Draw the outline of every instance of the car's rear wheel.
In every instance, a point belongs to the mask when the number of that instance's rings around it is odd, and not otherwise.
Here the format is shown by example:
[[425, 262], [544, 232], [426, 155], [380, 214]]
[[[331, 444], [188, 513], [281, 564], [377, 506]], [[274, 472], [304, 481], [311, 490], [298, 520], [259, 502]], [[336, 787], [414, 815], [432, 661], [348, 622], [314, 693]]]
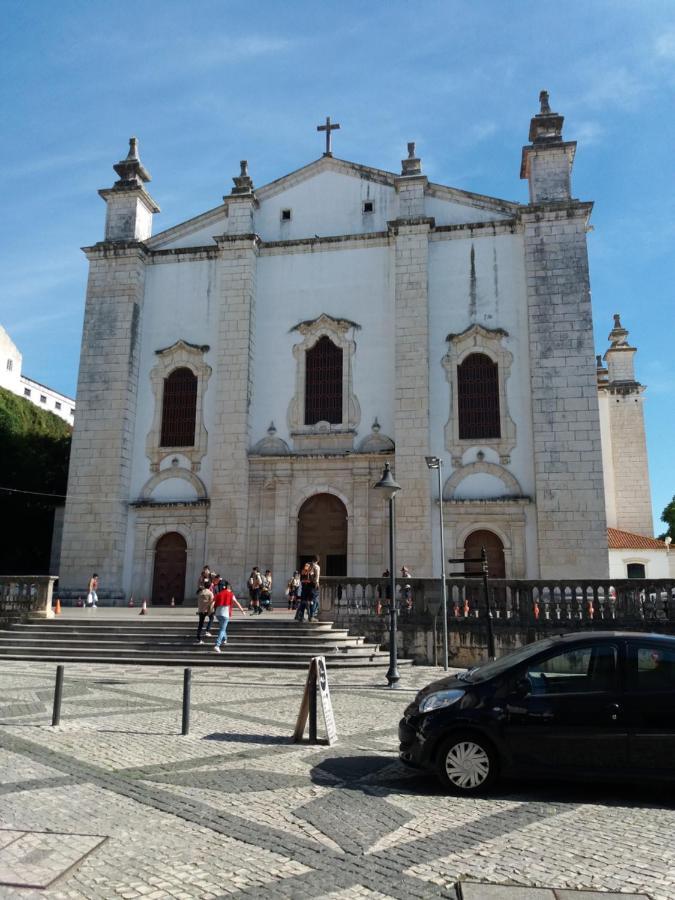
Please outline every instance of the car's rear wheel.
[[476, 794], [486, 791], [495, 781], [498, 775], [498, 759], [497, 754], [491, 743], [480, 735], [475, 733], [458, 733], [446, 739], [441, 746], [437, 755], [437, 773], [442, 783], [447, 789], [460, 794]]

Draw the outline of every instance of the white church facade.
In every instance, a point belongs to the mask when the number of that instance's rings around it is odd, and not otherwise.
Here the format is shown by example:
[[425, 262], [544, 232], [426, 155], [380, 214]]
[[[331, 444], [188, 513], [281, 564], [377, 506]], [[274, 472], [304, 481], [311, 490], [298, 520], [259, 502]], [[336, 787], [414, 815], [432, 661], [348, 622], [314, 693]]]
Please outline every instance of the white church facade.
[[[252, 564], [286, 578], [303, 558], [317, 552], [327, 575], [380, 576], [388, 559], [386, 508], [373, 487], [388, 460], [402, 489], [396, 500], [396, 555], [419, 577], [439, 572], [438, 499], [424, 457], [433, 454], [443, 459], [443, 513], [448, 557], [487, 545], [493, 574], [517, 578], [608, 577], [608, 526], [650, 536], [652, 527], [641, 402], [626, 331], [616, 322], [606, 367], [594, 353], [586, 239], [592, 204], [572, 198], [570, 178], [576, 143], [562, 140], [563, 117], [551, 111], [543, 91], [540, 111], [531, 121], [529, 144], [523, 148], [521, 177], [529, 181], [529, 204], [511, 202], [431, 183], [411, 143], [400, 175], [337, 159], [329, 142], [322, 158], [257, 189], [244, 161], [231, 191], [215, 209], [152, 237], [151, 221], [158, 207], [145, 188], [149, 178], [132, 139], [128, 157], [114, 166], [120, 180], [100, 193], [108, 206], [104, 240], [85, 249], [90, 265], [60, 573], [62, 590], [81, 590], [94, 570], [105, 589], [117, 596], [153, 597], [157, 603], [190, 595], [205, 561], [241, 587]], [[632, 435], [629, 455], [618, 444], [627, 429]]]

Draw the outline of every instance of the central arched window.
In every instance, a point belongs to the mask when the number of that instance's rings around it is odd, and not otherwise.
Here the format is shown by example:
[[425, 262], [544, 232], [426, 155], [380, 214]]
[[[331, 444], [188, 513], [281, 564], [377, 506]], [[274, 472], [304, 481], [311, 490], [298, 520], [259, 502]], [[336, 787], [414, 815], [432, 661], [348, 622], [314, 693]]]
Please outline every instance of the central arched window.
[[320, 421], [326, 421], [332, 424], [341, 424], [343, 416], [343, 351], [326, 336], [322, 336], [317, 342], [305, 355], [305, 425], [313, 425]]
[[459, 439], [489, 439], [501, 437], [500, 420], [498, 365], [485, 354], [479, 353], [471, 353], [457, 368]]
[[164, 381], [161, 430], [161, 447], [190, 447], [194, 445], [195, 439], [195, 430], [198, 380], [196, 375], [187, 367], [174, 369]]

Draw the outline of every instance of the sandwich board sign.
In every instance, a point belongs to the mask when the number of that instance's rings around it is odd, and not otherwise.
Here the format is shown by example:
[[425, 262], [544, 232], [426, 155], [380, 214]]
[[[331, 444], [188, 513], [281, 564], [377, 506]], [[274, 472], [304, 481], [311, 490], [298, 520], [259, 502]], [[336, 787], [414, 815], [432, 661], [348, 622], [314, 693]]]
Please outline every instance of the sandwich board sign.
[[328, 683], [325, 657], [313, 657], [310, 661], [308, 673], [300, 709], [293, 736], [295, 742], [302, 741], [306, 725], [309, 719], [309, 744], [319, 743], [317, 735], [317, 687], [323, 715], [326, 733], [326, 739], [321, 743], [327, 743], [329, 746], [337, 742], [337, 732]]

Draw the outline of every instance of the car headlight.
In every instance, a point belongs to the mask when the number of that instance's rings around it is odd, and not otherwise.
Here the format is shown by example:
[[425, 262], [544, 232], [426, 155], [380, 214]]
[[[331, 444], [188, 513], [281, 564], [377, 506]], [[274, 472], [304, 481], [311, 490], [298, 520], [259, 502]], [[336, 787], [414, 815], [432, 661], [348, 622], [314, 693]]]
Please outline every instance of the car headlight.
[[463, 697], [465, 692], [457, 689], [450, 689], [433, 693], [424, 698], [419, 705], [419, 711], [423, 713], [453, 705]]

